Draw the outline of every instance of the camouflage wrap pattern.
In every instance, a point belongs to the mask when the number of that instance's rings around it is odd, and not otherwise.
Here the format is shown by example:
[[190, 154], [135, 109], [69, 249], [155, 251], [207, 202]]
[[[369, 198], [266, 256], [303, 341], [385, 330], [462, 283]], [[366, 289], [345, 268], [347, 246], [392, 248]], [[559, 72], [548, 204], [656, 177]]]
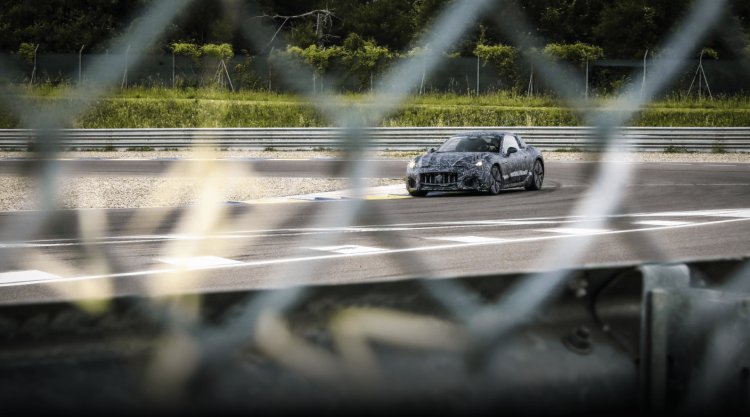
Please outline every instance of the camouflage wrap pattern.
[[512, 135], [516, 137], [521, 147], [516, 153], [505, 155], [501, 152], [428, 152], [414, 159], [407, 168], [406, 187], [410, 193], [416, 193], [432, 191], [471, 191], [488, 192], [495, 180], [492, 175], [492, 166], [498, 166], [501, 174], [501, 188], [510, 188], [528, 186], [533, 179], [533, 166], [537, 160], [544, 164], [542, 153], [532, 146], [526, 145], [518, 136], [511, 133], [499, 132], [470, 132], [460, 136], [485, 136], [490, 135], [502, 138], [507, 135]]

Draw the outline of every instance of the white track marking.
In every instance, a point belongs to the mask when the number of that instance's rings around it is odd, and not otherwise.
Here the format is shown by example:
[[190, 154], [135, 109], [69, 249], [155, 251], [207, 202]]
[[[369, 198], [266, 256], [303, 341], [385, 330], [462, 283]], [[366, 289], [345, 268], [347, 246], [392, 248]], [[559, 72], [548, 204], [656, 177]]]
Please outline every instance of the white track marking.
[[37, 270], [25, 270], [23, 271], [19, 271], [0, 273], [0, 285], [11, 284], [15, 284], [34, 283], [44, 281], [58, 280], [62, 277]]
[[721, 217], [726, 217], [745, 218], [750, 218], [750, 210], [746, 209], [744, 210], [735, 210], [721, 215]]
[[711, 210], [689, 211], [678, 211], [655, 213], [641, 213], [630, 215], [633, 217], [707, 217], [718, 217], [741, 218], [750, 218], [750, 209], [727, 209], [725, 210]]
[[[359, 256], [372, 256], [399, 253], [406, 253], [456, 249], [466, 247], [503, 245], [571, 238], [576, 235], [560, 234], [548, 236], [521, 238], [497, 242], [475, 243], [460, 243], [411, 248], [393, 249], [384, 250], [377, 252], [371, 252], [348, 254], [337, 254], [290, 258], [283, 258], [251, 261], [228, 265], [221, 265], [205, 269], [219, 269], [268, 266], [296, 262], [318, 261]], [[99, 279], [107, 279], [145, 276], [161, 274], [180, 273], [180, 270], [162, 268], [113, 274], [85, 276], [59, 279], [54, 281], [55, 283]], [[712, 226], [716, 225], [747, 221], [747, 218], [734, 218], [728, 219], [673, 226], [660, 226], [637, 229], [617, 230], [600, 233], [600, 235], [609, 235], [677, 229], [692, 227]], [[0, 283], [0, 287], [6, 286], [27, 285], [34, 284], [30, 282], [12, 283], [4, 284]]]
[[538, 231], [570, 235], [584, 236], [585, 235], [595, 235], [602, 234], [610, 232], [610, 230], [604, 229], [580, 228], [564, 227], [559, 228], [547, 229], [537, 229]]
[[[518, 221], [506, 221], [498, 220], [500, 221], [484, 222], [487, 223], [502, 225], [510, 225], [514, 226], [519, 225], [529, 225], [552, 224], [558, 224], [564, 221], [539, 220], [533, 221], [535, 220], [530, 220], [526, 221], [522, 220]], [[570, 222], [578, 222], [582, 220], [575, 220], [573, 221], [567, 221]]]
[[654, 226], [668, 226], [685, 225], [691, 222], [678, 221], [660, 220], [645, 220], [633, 222], [633, 224], [641, 225]]
[[177, 266], [181, 268], [190, 269], [200, 269], [224, 266], [238, 266], [242, 264], [242, 262], [215, 256], [196, 256], [192, 257], [179, 257], [161, 258], [157, 261]]
[[319, 251], [332, 252], [340, 254], [347, 254], [345, 255], [358, 254], [373, 253], [380, 252], [388, 250], [386, 249], [373, 247], [369, 247], [356, 245], [343, 245], [339, 246], [335, 246], [315, 247], [308, 248], [310, 249]]
[[458, 242], [467, 243], [498, 243], [503, 242], [508, 240], [506, 239], [496, 238], [476, 236], [445, 236], [443, 237], [433, 237], [427, 238], [433, 240], [438, 240]]
[[453, 229], [468, 228], [483, 226], [512, 226], [578, 223], [590, 220], [650, 217], [709, 217], [750, 218], [750, 209], [745, 208], [738, 209], [704, 210], [620, 214], [604, 216], [596, 219], [587, 219], [577, 216], [566, 216], [542, 217], [521, 219], [517, 218], [504, 220], [469, 220], [465, 221], [401, 223], [385, 225], [368, 225], [331, 228], [286, 228], [230, 231], [222, 234], [201, 236], [195, 235], [174, 234], [113, 236], [87, 242], [81, 242], [74, 239], [42, 239], [38, 240], [0, 243], [0, 248], [31, 248], [65, 246], [147, 243], [156, 243], [166, 240], [242, 239], [305, 235], [319, 233], [330, 233], [397, 232], [419, 230]]

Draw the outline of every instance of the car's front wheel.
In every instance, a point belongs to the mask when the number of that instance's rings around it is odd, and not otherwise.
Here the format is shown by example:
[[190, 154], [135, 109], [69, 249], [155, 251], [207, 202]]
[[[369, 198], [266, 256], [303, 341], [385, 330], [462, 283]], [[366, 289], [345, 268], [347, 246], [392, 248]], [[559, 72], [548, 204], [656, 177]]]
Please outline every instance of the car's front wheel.
[[427, 191], [408, 190], [409, 194], [414, 197], [423, 197], [427, 195]]
[[502, 176], [500, 168], [498, 165], [493, 165], [491, 169], [490, 176], [490, 186], [488, 192], [489, 194], [494, 195], [499, 194], [502, 189]]
[[544, 167], [540, 160], [536, 160], [534, 164], [532, 172], [532, 176], [530, 180], [530, 184], [525, 187], [526, 190], [540, 190], [542, 187], [544, 176]]

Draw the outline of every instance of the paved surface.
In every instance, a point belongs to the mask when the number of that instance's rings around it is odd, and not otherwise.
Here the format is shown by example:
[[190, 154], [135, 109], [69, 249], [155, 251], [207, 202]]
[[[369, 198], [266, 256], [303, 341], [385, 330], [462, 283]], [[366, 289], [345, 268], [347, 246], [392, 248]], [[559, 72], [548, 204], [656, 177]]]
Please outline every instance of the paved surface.
[[[179, 160], [161, 159], [91, 159], [60, 159], [54, 160], [63, 174], [74, 176], [159, 176], [171, 170], [183, 168], [180, 172], [201, 172], [190, 168], [208, 162], [202, 159], [183, 159]], [[347, 178], [346, 173], [342, 171], [343, 161], [339, 159], [325, 158], [301, 160], [295, 159], [232, 158], [210, 160], [211, 164], [221, 164], [228, 169], [250, 172], [260, 176], [287, 177], [310, 177]], [[39, 160], [9, 159], [0, 159], [0, 175], [27, 175], [38, 166]], [[376, 160], [376, 169], [372, 176], [380, 178], [402, 178], [405, 174], [405, 160]]]
[[[546, 259], [553, 247], [571, 248], [587, 239], [594, 242], [573, 265], [609, 264], [642, 261], [669, 261], [750, 255], [750, 167], [742, 164], [631, 164], [635, 172], [626, 190], [619, 214], [601, 223], [568, 216], [591, 182], [591, 163], [549, 163], [544, 190], [533, 192], [509, 190], [498, 196], [467, 194], [431, 195], [425, 198], [399, 198], [368, 201], [355, 226], [332, 230], [315, 223], [326, 213], [360, 203], [348, 200], [257, 204], [253, 202], [222, 205], [216, 224], [202, 222], [211, 219], [196, 208], [60, 211], [47, 223], [39, 223], [36, 212], [0, 213], [0, 286], [0, 303], [9, 303], [130, 293], [216, 291], [223, 289], [273, 287], [302, 282], [325, 283], [357, 282], [415, 276], [433, 277], [515, 271], [531, 271], [558, 265], [570, 259]], [[9, 236], [18, 227], [32, 226], [38, 230], [31, 238], [20, 241]], [[97, 231], [93, 219], [103, 219], [106, 228]], [[300, 171], [319, 162], [298, 162]], [[189, 232], [209, 228], [208, 237]], [[625, 169], [622, 162], [613, 165]]]

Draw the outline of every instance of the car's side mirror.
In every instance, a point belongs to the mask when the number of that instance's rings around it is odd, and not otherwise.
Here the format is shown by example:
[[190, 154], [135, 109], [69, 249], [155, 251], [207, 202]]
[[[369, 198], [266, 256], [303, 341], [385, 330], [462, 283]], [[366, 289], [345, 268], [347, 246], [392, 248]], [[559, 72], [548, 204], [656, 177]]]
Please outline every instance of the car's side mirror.
[[518, 150], [517, 148], [513, 147], [509, 147], [507, 150], [507, 154], [508, 156], [512, 154], [517, 152]]
[[429, 153], [434, 153], [436, 151], [435, 148], [430, 148]]

